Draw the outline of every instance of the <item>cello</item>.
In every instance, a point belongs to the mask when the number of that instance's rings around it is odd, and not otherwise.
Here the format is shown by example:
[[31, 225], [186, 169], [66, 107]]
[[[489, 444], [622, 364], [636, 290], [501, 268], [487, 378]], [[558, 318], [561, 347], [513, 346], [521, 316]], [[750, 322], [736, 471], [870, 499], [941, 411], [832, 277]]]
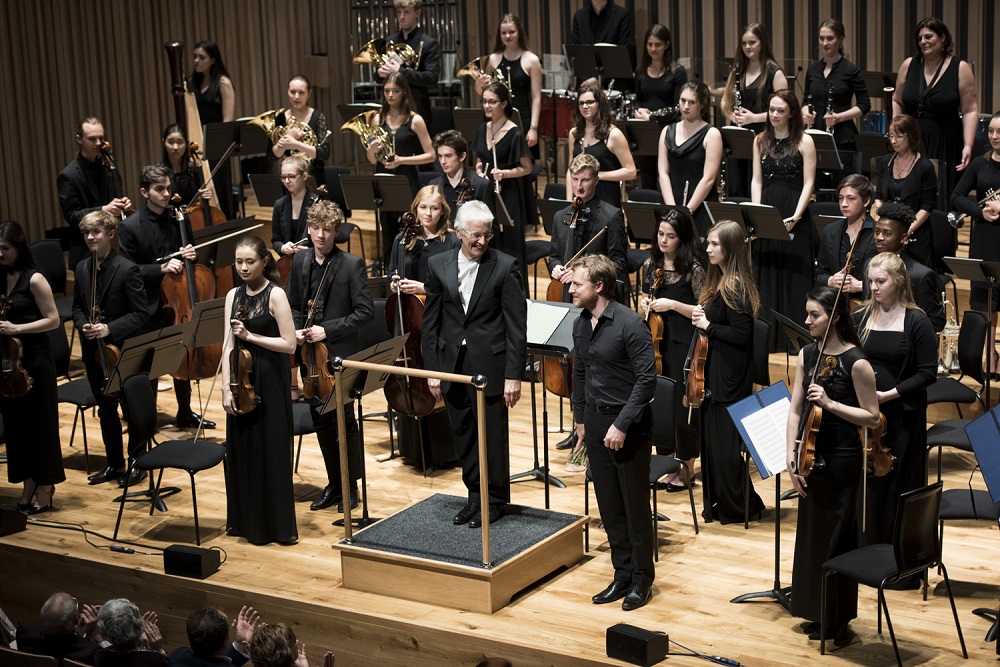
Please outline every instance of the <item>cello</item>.
[[663, 366], [662, 355], [660, 347], [664, 331], [664, 321], [660, 314], [653, 312], [651, 305], [653, 299], [652, 295], [661, 286], [666, 274], [665, 270], [661, 268], [656, 268], [654, 274], [654, 280], [650, 288], [649, 297], [650, 301], [647, 305], [644, 320], [650, 331], [654, 349], [656, 375], [662, 375], [663, 371]]
[[[572, 393], [572, 382], [573, 358], [568, 357], [548, 358], [543, 360], [544, 388], [559, 397], [570, 398]], [[563, 302], [565, 286], [560, 280], [552, 279], [549, 284], [546, 291], [546, 301]], [[583, 203], [582, 198], [576, 197], [572, 203], [574, 210], [570, 219], [569, 228], [575, 229], [581, 212]]]
[[[419, 224], [411, 212], [402, 214], [401, 231], [399, 273], [393, 276], [396, 287], [387, 299], [385, 310], [386, 326], [394, 338], [409, 334], [396, 365], [406, 368], [423, 368], [421, 345], [422, 321], [425, 302], [417, 295], [403, 293], [394, 278], [405, 279], [406, 249], [415, 238]], [[410, 417], [419, 418], [445, 409], [444, 400], [437, 401], [430, 392], [426, 379], [394, 374], [385, 384], [383, 390], [389, 406], [398, 413]]]
[[[23, 352], [22, 344], [17, 337], [4, 335], [0, 337], [0, 396], [11, 399], [22, 397], [30, 391], [33, 385], [33, 380], [21, 363]], [[0, 320], [6, 320], [12, 301], [8, 295], [0, 295]]]

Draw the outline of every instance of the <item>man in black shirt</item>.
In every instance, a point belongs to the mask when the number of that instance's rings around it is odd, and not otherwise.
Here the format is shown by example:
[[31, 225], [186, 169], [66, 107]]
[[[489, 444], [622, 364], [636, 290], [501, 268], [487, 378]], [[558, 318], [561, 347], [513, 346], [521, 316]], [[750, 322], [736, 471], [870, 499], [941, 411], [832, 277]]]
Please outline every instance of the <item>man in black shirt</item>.
[[397, 61], [389, 62], [378, 69], [376, 78], [379, 82], [393, 72], [400, 72], [407, 80], [410, 86], [414, 104], [427, 125], [431, 126], [431, 109], [429, 88], [438, 82], [440, 67], [440, 46], [437, 40], [427, 35], [419, 24], [422, 11], [422, 0], [394, 0], [399, 31], [385, 39], [387, 43], [406, 44], [412, 48], [418, 59], [413, 68]]
[[[444, 173], [430, 183], [440, 187], [450, 208], [451, 223], [454, 223], [458, 208], [457, 201], [460, 196], [464, 196], [464, 201], [478, 200], [484, 202], [492, 210], [494, 206], [494, 193], [488, 181], [466, 167], [466, 160], [468, 147], [466, 139], [456, 130], [447, 130], [436, 135], [433, 142], [438, 161]], [[461, 184], [463, 180], [468, 180], [468, 192]]]
[[651, 337], [638, 314], [615, 300], [616, 268], [606, 256], [589, 254], [569, 264], [573, 275], [570, 288], [573, 305], [584, 309], [573, 328], [574, 349], [573, 392], [572, 400], [578, 439], [586, 445], [599, 508], [611, 548], [614, 578], [610, 585], [591, 599], [596, 604], [606, 604], [623, 598], [622, 609], [628, 611], [644, 606], [652, 597], [654, 539], [649, 499], [652, 413], [649, 404], [655, 392], [655, 359]]

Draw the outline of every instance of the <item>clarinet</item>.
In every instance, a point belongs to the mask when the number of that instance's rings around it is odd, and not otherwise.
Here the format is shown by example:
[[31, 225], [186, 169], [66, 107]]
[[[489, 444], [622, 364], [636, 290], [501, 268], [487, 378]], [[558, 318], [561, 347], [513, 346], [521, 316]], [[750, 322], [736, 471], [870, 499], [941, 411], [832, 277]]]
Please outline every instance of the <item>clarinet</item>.
[[[833, 113], [833, 103], [832, 99], [833, 95], [833, 84], [831, 83], [828, 88], [827, 95], [826, 115], [829, 115]], [[832, 130], [826, 125], [826, 121], [824, 119], [824, 128], [828, 131]]]

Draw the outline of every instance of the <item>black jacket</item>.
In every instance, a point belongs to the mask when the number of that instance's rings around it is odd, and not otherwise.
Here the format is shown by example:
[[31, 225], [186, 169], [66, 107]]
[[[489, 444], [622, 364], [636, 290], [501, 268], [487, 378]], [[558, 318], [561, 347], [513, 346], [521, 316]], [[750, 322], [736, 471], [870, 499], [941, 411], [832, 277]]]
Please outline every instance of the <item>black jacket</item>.
[[[829, 224], [824, 228], [817, 259], [817, 270], [815, 284], [819, 286], [826, 286], [829, 278], [843, 269], [845, 264], [846, 254], [841, 252], [841, 240], [844, 235], [847, 223], [845, 219]], [[859, 281], [864, 282], [863, 272], [871, 258], [876, 254], [874, 239], [874, 221], [870, 216], [866, 216], [855, 247], [855, 260], [851, 273]]]
[[[109, 326], [109, 336], [112, 344], [118, 345], [144, 324], [149, 316], [149, 305], [138, 265], [112, 250], [103, 263], [103, 268], [109, 275], [103, 288], [98, 296], [97, 304], [101, 309], [104, 322]], [[74, 324], [80, 331], [88, 322], [93, 299], [91, 288], [92, 282], [92, 256], [84, 259], [76, 266], [75, 273], [72, 313]], [[81, 343], [87, 340], [81, 337]]]
[[[437, 84], [440, 72], [441, 56], [439, 42], [434, 38], [426, 34], [421, 26], [417, 26], [405, 40], [401, 30], [386, 38], [386, 42], [407, 44], [419, 58], [416, 69], [403, 66], [398, 70], [407, 80], [411, 88], [412, 100], [418, 112], [423, 118], [429, 128], [431, 123], [431, 108], [429, 90], [430, 86]], [[376, 75], [376, 80], [380, 85], [383, 80]]]
[[[621, 210], [595, 197], [585, 204], [579, 216], [577, 229], [570, 229], [569, 224], [574, 210], [572, 206], [567, 206], [553, 217], [549, 256], [547, 261], [550, 273], [558, 265], [566, 265], [583, 246], [606, 227], [608, 231], [589, 246], [585, 254], [603, 254], [609, 257], [616, 268], [619, 278], [626, 276], [627, 252], [627, 240], [623, 214]], [[576, 232], [581, 232], [582, 236], [578, 240]]]
[[[307, 236], [307, 229], [306, 218], [308, 209], [319, 199], [318, 195], [312, 192], [306, 192], [300, 213], [300, 220], [301, 228], [293, 229], [291, 194], [286, 195], [278, 199], [274, 204], [272, 218], [272, 232], [271, 241], [273, 249], [280, 254], [282, 245], [287, 242], [295, 243]], [[306, 245], [310, 248], [312, 244], [310, 240]]]

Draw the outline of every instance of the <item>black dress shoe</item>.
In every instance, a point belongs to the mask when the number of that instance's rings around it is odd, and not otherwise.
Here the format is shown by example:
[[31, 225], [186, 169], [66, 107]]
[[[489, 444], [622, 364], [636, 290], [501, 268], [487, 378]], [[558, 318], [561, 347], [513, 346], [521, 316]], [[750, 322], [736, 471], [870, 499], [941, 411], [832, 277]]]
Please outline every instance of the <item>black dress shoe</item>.
[[[492, 524], [498, 520], [503, 514], [504, 505], [498, 504], [490, 504], [488, 512], [488, 519], [490, 524]], [[481, 527], [481, 512], [477, 509], [476, 514], [469, 519], [468, 526], [471, 528], [477, 528]]]
[[460, 525], [468, 523], [472, 518], [480, 513], [480, 504], [478, 503], [468, 502], [454, 517], [452, 522], [456, 525]]
[[[359, 498], [358, 487], [351, 488], [350, 494], [351, 510], [355, 509], [359, 503]], [[338, 512], [343, 514], [344, 510], [344, 505], [342, 495], [338, 503]]]
[[626, 596], [630, 588], [630, 583], [617, 580], [613, 580], [609, 586], [599, 593], [591, 597], [594, 604], [605, 604], [616, 601]]
[[200, 423], [204, 429], [216, 429], [216, 423], [210, 420], [206, 419], [202, 422], [199, 415], [191, 410], [186, 413], [177, 413], [175, 423], [178, 427], [185, 428], [198, 428]]
[[342, 496], [329, 485], [324, 488], [324, 489], [319, 497], [311, 503], [310, 510], [315, 511], [325, 509], [340, 501]]
[[147, 471], [134, 467], [133, 467], [129, 475], [122, 474], [118, 481], [118, 488], [124, 488], [127, 480], [130, 487], [136, 486], [144, 480], [146, 479]]
[[637, 609], [645, 605], [651, 600], [652, 594], [651, 588], [638, 584], [634, 584], [629, 590], [622, 603], [622, 608], [625, 612]]
[[565, 438], [557, 443], [554, 447], [558, 450], [565, 450], [573, 448], [576, 444], [577, 438], [575, 431], [573, 431]]
[[108, 482], [119, 478], [124, 474], [125, 470], [124, 468], [116, 468], [109, 466], [97, 473], [88, 477], [89, 483], [91, 485], [96, 485]]

